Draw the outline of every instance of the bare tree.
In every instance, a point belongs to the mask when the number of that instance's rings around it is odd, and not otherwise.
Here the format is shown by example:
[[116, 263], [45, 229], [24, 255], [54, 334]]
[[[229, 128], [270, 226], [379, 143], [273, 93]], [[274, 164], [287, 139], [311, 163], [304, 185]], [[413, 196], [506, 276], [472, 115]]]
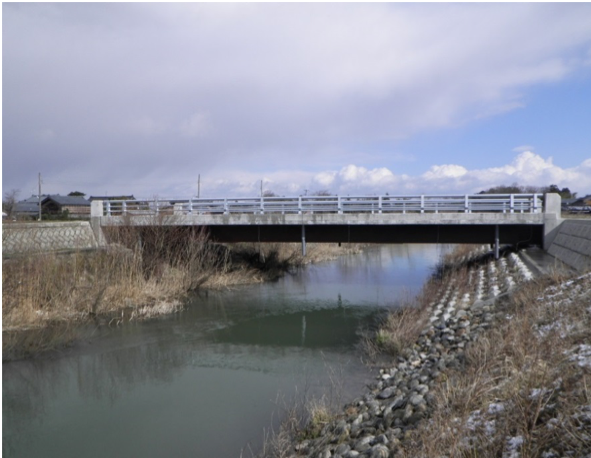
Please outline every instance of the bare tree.
[[321, 189], [323, 190], [321, 190], [316, 191], [310, 194], [313, 196], [333, 196], [333, 195], [330, 191], [326, 189]]
[[17, 199], [18, 195], [21, 191], [18, 189], [13, 189], [4, 193], [4, 197], [2, 203], [2, 207], [3, 211], [7, 213], [11, 217], [16, 207]]

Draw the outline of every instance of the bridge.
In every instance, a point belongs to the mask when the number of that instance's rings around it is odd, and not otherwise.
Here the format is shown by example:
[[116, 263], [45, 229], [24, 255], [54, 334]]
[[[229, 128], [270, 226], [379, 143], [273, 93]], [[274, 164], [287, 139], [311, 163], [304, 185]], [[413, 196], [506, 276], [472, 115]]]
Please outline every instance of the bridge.
[[560, 223], [560, 196], [556, 194], [478, 194], [474, 195], [355, 196], [320, 196], [125, 200], [93, 201], [91, 207], [91, 223], [99, 239], [103, 238], [102, 228], [128, 226], [197, 226], [206, 228], [211, 239], [218, 242], [301, 242], [304, 254], [306, 242], [359, 243], [485, 243], [494, 245], [497, 256], [500, 244], [535, 244], [546, 247]]

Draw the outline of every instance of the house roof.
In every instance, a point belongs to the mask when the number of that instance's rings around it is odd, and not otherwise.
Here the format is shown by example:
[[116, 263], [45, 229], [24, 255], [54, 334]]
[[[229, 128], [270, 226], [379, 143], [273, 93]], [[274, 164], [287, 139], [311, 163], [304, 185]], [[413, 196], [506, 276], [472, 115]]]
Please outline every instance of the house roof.
[[16, 203], [14, 210], [15, 213], [20, 213], [22, 214], [31, 213], [33, 214], [38, 213], [39, 209], [38, 202], [34, 202], [22, 201]]
[[122, 195], [120, 196], [90, 196], [88, 200], [92, 202], [92, 201], [97, 200], [136, 200], [134, 196], [132, 195]]
[[587, 195], [587, 196], [579, 198], [578, 198], [573, 202], [569, 203], [569, 206], [575, 207], [578, 206], [585, 206], [589, 205], [587, 202], [591, 201], [591, 195]]
[[[32, 196], [19, 202], [37, 203], [39, 202], [39, 196], [37, 195], [32, 195]], [[43, 194], [41, 196], [41, 200], [42, 200], [49, 195]]]
[[90, 206], [90, 202], [81, 196], [68, 196], [54, 195], [50, 195], [42, 200], [42, 205], [46, 204], [47, 202], [52, 201], [60, 205], [65, 206], [63, 205], [72, 206]]

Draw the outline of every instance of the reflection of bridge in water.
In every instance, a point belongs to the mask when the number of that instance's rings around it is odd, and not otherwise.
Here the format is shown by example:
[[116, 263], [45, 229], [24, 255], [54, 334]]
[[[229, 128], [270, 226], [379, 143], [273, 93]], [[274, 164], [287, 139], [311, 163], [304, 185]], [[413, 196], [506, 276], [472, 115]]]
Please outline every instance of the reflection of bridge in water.
[[306, 242], [357, 243], [489, 243], [495, 245], [497, 254], [499, 244], [535, 244], [543, 246], [547, 237], [560, 222], [560, 197], [555, 194], [480, 194], [476, 195], [364, 196], [323, 196], [193, 199], [118, 200], [92, 202], [92, 223], [96, 232], [102, 227], [141, 226], [195, 226], [207, 228], [211, 239], [220, 242], [302, 242], [304, 253]]

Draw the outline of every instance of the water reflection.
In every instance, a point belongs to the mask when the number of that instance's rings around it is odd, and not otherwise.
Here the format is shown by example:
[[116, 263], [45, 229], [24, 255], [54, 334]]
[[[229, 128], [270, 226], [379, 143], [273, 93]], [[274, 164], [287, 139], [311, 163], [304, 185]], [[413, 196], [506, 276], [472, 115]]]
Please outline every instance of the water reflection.
[[10, 457], [52, 457], [77, 456], [85, 458], [111, 456], [204, 456], [237, 457], [247, 443], [257, 444], [277, 411], [275, 400], [279, 391], [289, 396], [303, 388], [318, 393], [331, 386], [335, 371], [342, 372], [343, 393], [352, 397], [358, 394], [368, 379], [368, 370], [353, 349], [360, 327], [367, 326], [381, 307], [395, 304], [399, 295], [417, 292], [442, 250], [433, 246], [392, 246], [378, 248], [362, 255], [339, 258], [333, 262], [311, 266], [270, 284], [252, 285], [229, 291], [203, 293], [194, 297], [182, 313], [161, 319], [113, 328], [89, 329], [84, 340], [71, 349], [47, 359], [3, 364], [3, 452]]

